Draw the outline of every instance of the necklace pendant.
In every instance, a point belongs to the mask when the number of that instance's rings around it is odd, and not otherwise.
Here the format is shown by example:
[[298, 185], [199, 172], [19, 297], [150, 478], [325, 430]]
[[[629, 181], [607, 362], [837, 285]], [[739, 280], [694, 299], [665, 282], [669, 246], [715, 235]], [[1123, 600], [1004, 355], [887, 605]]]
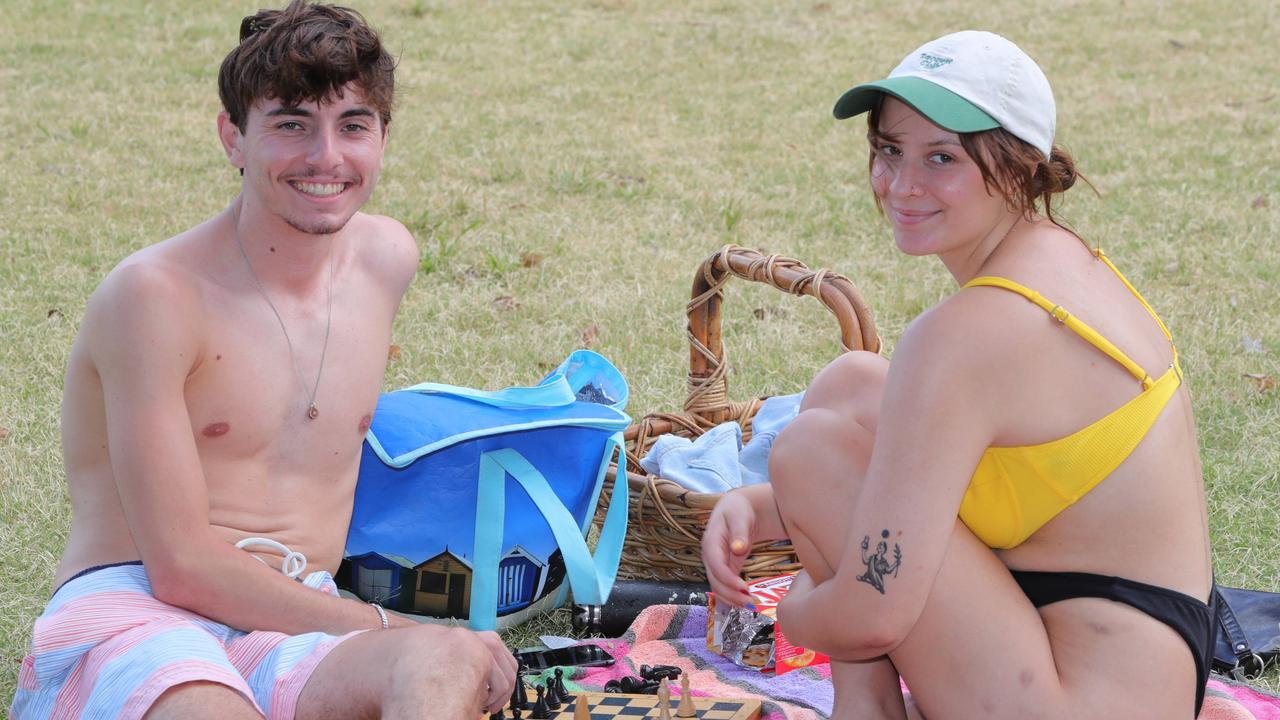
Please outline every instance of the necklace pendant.
[[308, 419], [313, 420], [317, 418], [319, 414], [319, 411], [315, 404], [311, 403], [308, 408], [306, 414]]

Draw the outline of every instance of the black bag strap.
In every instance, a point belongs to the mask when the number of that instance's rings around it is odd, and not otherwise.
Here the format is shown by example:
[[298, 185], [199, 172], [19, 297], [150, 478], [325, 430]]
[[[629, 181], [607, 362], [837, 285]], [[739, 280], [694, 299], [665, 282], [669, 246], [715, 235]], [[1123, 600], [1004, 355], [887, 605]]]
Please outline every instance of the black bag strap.
[[1230, 674], [1237, 680], [1256, 677], [1262, 673], [1264, 663], [1261, 657], [1252, 649], [1246, 636], [1234, 613], [1216, 585], [1213, 590], [1217, 608], [1217, 618], [1219, 626], [1224, 633], [1236, 658], [1236, 666], [1229, 669]]

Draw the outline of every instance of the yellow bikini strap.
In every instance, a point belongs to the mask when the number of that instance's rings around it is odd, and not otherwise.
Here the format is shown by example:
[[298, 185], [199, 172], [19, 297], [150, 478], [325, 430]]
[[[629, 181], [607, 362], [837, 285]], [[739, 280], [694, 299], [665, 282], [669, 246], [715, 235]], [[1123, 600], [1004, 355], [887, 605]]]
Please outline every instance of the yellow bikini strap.
[[1157, 323], [1167, 338], [1172, 342], [1172, 335], [1162, 320], [1141, 294], [1127, 279], [1110, 260], [1105, 254], [1101, 248], [1095, 248], [1093, 252], [1095, 256], [1103, 261], [1141, 303], [1151, 316]]
[[1085, 323], [1076, 318], [1059, 305], [1053, 304], [1037, 292], [1008, 279], [994, 276], [981, 276], [968, 281], [961, 290], [976, 286], [988, 286], [1002, 288], [1019, 294], [1042, 308], [1054, 318], [1127, 369], [1134, 377], [1140, 381], [1144, 390], [1152, 385], [1153, 381], [1143, 369], [1110, 342]]

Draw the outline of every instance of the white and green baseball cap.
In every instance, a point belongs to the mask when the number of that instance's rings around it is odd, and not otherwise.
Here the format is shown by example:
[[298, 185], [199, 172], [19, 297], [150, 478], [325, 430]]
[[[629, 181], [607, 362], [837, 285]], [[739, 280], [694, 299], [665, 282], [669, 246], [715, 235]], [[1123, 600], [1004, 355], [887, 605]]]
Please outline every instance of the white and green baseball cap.
[[1048, 158], [1051, 152], [1056, 126], [1056, 106], [1049, 83], [1037, 64], [1012, 42], [994, 33], [970, 30], [953, 33], [926, 43], [910, 54], [883, 80], [858, 85], [849, 90], [837, 101], [833, 112], [837, 119], [849, 118], [871, 110], [885, 92], [910, 105], [939, 127], [958, 133], [975, 132], [1000, 127], [1037, 148]]

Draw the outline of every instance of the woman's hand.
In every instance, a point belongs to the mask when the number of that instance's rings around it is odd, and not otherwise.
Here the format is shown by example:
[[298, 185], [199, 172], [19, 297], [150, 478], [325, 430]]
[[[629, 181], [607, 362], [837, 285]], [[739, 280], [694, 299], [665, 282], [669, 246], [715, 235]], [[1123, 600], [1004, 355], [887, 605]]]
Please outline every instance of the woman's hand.
[[701, 542], [702, 557], [711, 589], [719, 600], [734, 606], [748, 605], [753, 601], [741, 576], [741, 570], [753, 544], [757, 539], [757, 513], [748, 495], [740, 489], [726, 493], [718, 500], [708, 521]]

